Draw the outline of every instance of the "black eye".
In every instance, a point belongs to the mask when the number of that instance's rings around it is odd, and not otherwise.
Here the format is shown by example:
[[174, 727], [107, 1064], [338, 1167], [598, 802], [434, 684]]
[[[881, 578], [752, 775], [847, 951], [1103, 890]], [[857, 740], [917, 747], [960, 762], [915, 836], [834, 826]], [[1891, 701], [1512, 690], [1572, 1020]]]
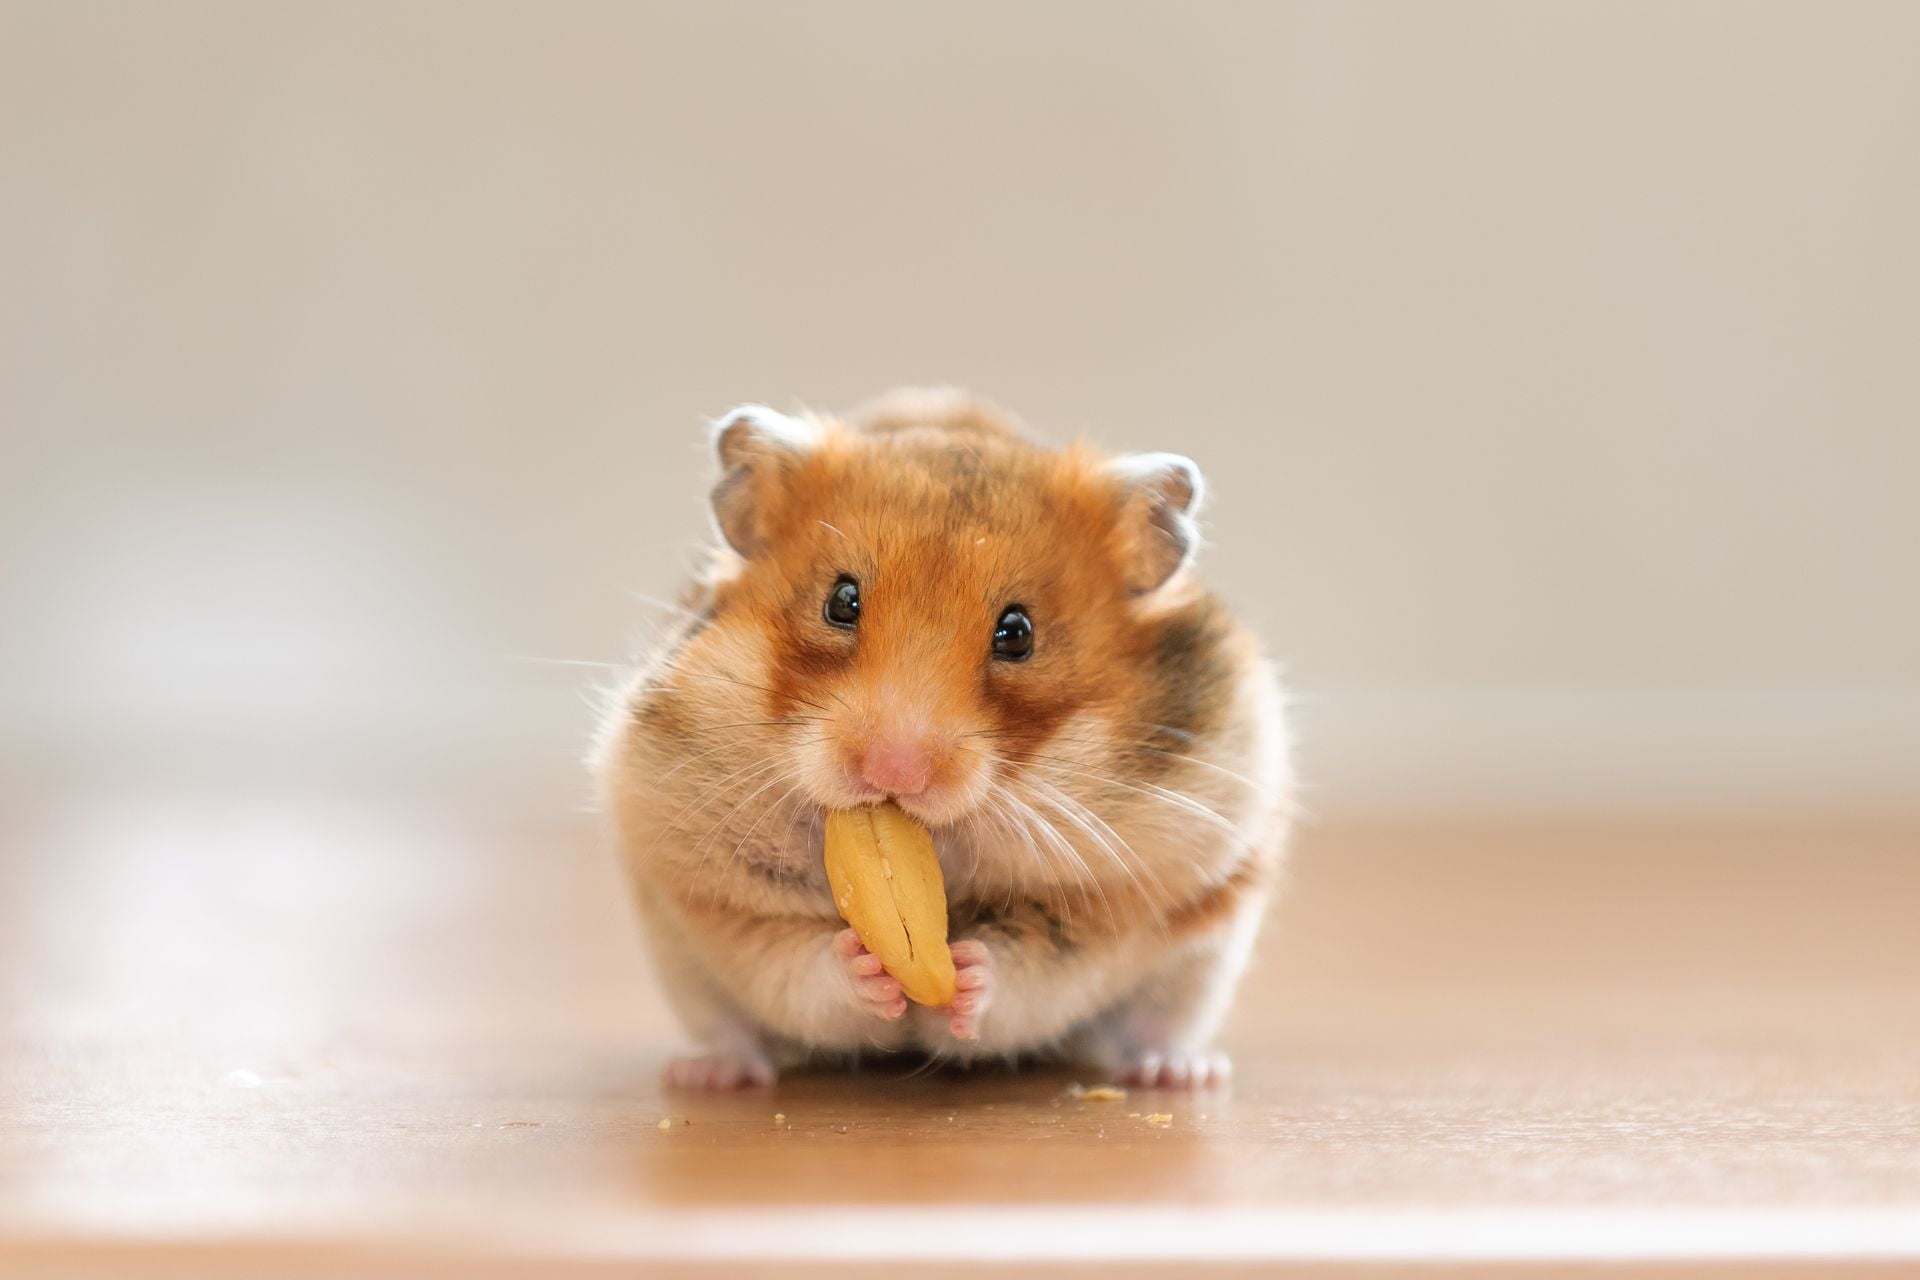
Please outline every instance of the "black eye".
[[1022, 606], [1010, 606], [999, 618], [993, 637], [993, 654], [995, 658], [1007, 661], [1024, 661], [1030, 656], [1033, 646], [1034, 626]]
[[858, 583], [850, 577], [842, 576], [836, 582], [826, 597], [823, 613], [827, 622], [837, 627], [851, 629], [857, 624], [860, 612], [860, 593]]

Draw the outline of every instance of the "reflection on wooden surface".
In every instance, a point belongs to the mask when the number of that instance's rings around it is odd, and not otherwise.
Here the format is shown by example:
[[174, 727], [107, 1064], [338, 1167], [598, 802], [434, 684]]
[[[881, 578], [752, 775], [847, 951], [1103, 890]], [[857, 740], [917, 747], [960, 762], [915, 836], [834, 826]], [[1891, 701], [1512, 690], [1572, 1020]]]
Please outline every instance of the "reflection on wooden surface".
[[452, 1265], [480, 1254], [539, 1261], [827, 1259], [864, 1246], [924, 1260], [1005, 1253], [1164, 1258], [1602, 1256], [1631, 1239], [1656, 1256], [1920, 1254], [1920, 838], [1911, 830], [1311, 831], [1231, 1032], [1241, 1071], [1230, 1093], [1088, 1102], [1068, 1094], [1075, 1072], [947, 1074], [888, 1069], [795, 1077], [772, 1089], [718, 1098], [671, 1096], [656, 1081], [675, 1034], [648, 980], [611, 853], [591, 821], [265, 795], [235, 799], [14, 796], [0, 821], [0, 1259], [38, 1268], [204, 1260], [326, 1268], [349, 1256]]

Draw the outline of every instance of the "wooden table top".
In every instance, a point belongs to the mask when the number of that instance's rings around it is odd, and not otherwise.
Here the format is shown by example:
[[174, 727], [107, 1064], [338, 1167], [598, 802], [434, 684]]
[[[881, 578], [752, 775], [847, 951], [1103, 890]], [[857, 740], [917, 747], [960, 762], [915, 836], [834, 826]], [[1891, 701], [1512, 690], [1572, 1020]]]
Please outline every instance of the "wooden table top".
[[614, 1269], [645, 1260], [664, 1274], [791, 1274], [1013, 1258], [1091, 1273], [1286, 1263], [1375, 1274], [1448, 1263], [1504, 1263], [1513, 1275], [1578, 1260], [1628, 1267], [1822, 1273], [1840, 1259], [1889, 1275], [1920, 1262], [1920, 831], [1880, 828], [1309, 830], [1230, 1031], [1239, 1073], [1229, 1092], [1077, 1099], [1075, 1072], [815, 1075], [728, 1097], [676, 1096], [657, 1081], [676, 1034], [650, 982], [611, 847], [593, 820], [555, 807], [348, 798], [255, 791], [12, 795], [0, 817], [0, 1274], [151, 1273]]

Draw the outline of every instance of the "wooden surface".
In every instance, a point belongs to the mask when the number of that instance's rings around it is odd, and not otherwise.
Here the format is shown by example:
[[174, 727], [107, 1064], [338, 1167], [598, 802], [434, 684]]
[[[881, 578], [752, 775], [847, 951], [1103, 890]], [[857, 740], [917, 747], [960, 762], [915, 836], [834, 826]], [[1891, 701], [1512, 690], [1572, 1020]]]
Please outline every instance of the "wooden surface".
[[986, 1257], [1085, 1263], [1102, 1274], [1277, 1260], [1362, 1274], [1497, 1261], [1528, 1275], [1579, 1259], [1674, 1275], [1711, 1267], [1819, 1275], [1844, 1258], [1900, 1274], [1920, 1255], [1920, 833], [1885, 829], [1309, 831], [1230, 1035], [1240, 1071], [1230, 1093], [1085, 1102], [1067, 1091], [1084, 1073], [815, 1076], [724, 1098], [671, 1096], [656, 1081], [675, 1035], [649, 983], [612, 856], [590, 818], [468, 806], [180, 793], [10, 796], [0, 827], [0, 1274], [248, 1271], [610, 1269], [646, 1259], [666, 1274], [832, 1272], [915, 1259], [918, 1275]]

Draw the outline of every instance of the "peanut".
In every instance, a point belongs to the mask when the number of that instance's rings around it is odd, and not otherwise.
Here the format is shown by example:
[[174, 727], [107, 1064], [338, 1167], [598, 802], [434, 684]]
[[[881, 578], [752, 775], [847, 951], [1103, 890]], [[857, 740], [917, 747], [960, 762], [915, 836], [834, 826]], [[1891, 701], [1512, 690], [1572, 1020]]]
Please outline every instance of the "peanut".
[[947, 941], [948, 925], [945, 885], [929, 832], [893, 804], [830, 813], [825, 821], [824, 865], [838, 911], [912, 1001], [931, 1007], [949, 1007], [955, 995], [955, 968]]

